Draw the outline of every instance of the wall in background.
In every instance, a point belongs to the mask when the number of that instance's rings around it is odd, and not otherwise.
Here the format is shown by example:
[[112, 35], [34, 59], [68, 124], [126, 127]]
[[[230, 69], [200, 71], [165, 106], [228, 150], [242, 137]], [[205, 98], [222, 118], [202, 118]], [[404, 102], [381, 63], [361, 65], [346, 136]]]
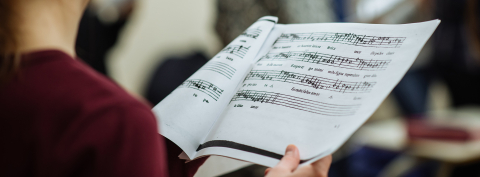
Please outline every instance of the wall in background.
[[135, 6], [135, 9], [128, 23], [121, 34], [118, 44], [110, 52], [107, 63], [110, 76], [123, 87], [132, 92], [142, 95], [151, 73], [156, 66], [167, 56], [188, 54], [194, 51], [204, 51], [208, 56], [212, 56], [220, 50], [221, 44], [214, 30], [214, 25], [216, 18], [216, 11], [215, 0], [182, 0], [178, 1], [162, 0], [138, 0]]

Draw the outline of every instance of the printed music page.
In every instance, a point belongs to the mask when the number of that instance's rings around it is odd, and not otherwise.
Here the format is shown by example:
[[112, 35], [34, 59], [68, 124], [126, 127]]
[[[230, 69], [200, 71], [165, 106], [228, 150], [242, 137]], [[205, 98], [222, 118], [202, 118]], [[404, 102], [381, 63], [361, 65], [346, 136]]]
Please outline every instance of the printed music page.
[[230, 100], [226, 110], [216, 122], [209, 134], [196, 150], [196, 157], [207, 155], [222, 155], [271, 167], [277, 164], [288, 144], [294, 144], [299, 148], [303, 166], [336, 151], [374, 112], [408, 70], [424, 45], [440, 22], [439, 19], [415, 24], [391, 25], [340, 23], [276, 25], [256, 57], [252, 60], [254, 65], [237, 87], [237, 91]]
[[157, 105], [152, 109], [158, 119], [159, 128], [161, 134], [172, 141], [184, 150], [189, 157], [194, 157], [196, 150], [205, 138], [214, 123], [220, 116], [225, 108], [229, 103], [239, 84], [251, 68], [251, 58], [255, 58], [267, 37], [277, 21], [277, 17], [262, 17], [253, 24], [188, 79]]

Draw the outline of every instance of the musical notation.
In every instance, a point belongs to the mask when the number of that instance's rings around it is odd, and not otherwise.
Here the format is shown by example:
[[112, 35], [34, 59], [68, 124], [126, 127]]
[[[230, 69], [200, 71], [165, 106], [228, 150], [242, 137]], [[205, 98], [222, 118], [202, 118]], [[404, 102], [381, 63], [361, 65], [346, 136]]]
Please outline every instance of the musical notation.
[[255, 39], [261, 34], [262, 30], [258, 28], [254, 28], [256, 29], [249, 29], [245, 30], [242, 34], [239, 35], [242, 36], [249, 37]]
[[215, 85], [207, 81], [198, 79], [193, 79], [191, 80], [187, 80], [182, 83], [179, 87], [180, 88], [190, 88], [198, 90], [206, 94], [216, 101], [218, 100], [221, 95], [224, 91]]
[[250, 46], [236, 45], [230, 45], [219, 51], [222, 53], [228, 53], [232, 54], [241, 58], [243, 58], [248, 51], [250, 47]]
[[361, 105], [339, 105], [320, 102], [306, 99], [289, 95], [271, 92], [260, 91], [250, 90], [239, 90], [234, 96], [231, 101], [250, 101], [264, 103], [268, 103], [282, 106], [290, 108], [313, 113], [318, 114], [330, 116], [347, 116], [354, 115], [357, 109]]
[[399, 48], [406, 39], [406, 37], [389, 37], [375, 36], [359, 35], [352, 33], [345, 33], [323, 32], [316, 32], [312, 33], [291, 33], [283, 34], [277, 39], [276, 43], [301, 42], [309, 41], [337, 43], [351, 45], [366, 47], [387, 48]]
[[230, 79], [232, 78], [236, 71], [237, 70], [233, 67], [229, 65], [222, 62], [211, 61], [201, 68], [200, 70], [207, 70], [211, 71], [216, 72]]
[[352, 82], [342, 81], [338, 79], [332, 79], [310, 75], [303, 74], [285, 71], [267, 70], [253, 70], [246, 76], [245, 80], [266, 80], [283, 82], [295, 84], [304, 86], [313, 87], [313, 88], [337, 92], [348, 93], [368, 93], [375, 86], [376, 82], [368, 82], [364, 81], [360, 82]]
[[356, 58], [351, 58], [334, 55], [327, 54], [315, 52], [301, 51], [289, 51], [291, 52], [279, 53], [269, 53], [260, 58], [259, 61], [264, 60], [279, 60], [277, 61], [288, 60], [299, 61], [303, 62], [319, 64], [323, 65], [336, 67], [348, 69], [361, 70], [373, 71], [384, 70], [386, 69], [391, 60], [376, 60], [370, 59], [372, 60]]

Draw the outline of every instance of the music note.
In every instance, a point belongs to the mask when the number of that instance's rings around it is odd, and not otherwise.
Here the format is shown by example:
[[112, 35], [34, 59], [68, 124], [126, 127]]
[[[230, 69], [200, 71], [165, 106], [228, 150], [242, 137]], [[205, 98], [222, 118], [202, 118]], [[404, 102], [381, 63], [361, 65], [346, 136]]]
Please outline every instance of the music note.
[[241, 58], [243, 58], [248, 51], [250, 47], [249, 45], [248, 47], [241, 45], [229, 45], [220, 51], [220, 53], [227, 53], [232, 54]]
[[374, 60], [372, 59], [368, 61], [364, 59], [356, 58], [352, 58], [315, 52], [301, 51], [291, 51], [287, 53], [282, 52], [280, 53], [269, 53], [260, 58], [259, 61], [280, 61], [287, 60], [298, 61], [336, 67], [341, 68], [357, 70], [378, 71], [385, 70], [391, 61], [390, 59], [382, 60]]
[[[375, 86], [376, 82], [367, 82], [363, 81], [359, 82], [351, 82], [343, 81], [336, 79], [332, 79], [310, 75], [303, 74], [286, 71], [268, 70], [252, 70], [243, 81], [250, 80], [265, 80], [281, 82], [289, 83], [325, 90], [344, 93], [368, 93]], [[357, 85], [362, 85], [362, 87], [354, 87]]]
[[366, 47], [387, 48], [399, 48], [406, 39], [406, 37], [396, 37], [374, 36], [361, 35], [350, 33], [345, 33], [323, 32], [315, 32], [313, 33], [293, 33], [281, 34], [279, 38], [277, 39], [275, 43], [299, 42], [308, 41], [325, 42], [336, 43]]
[[182, 83], [179, 87], [180, 88], [190, 88], [198, 90], [206, 94], [216, 101], [217, 101], [224, 91], [217, 86], [207, 81], [198, 79], [194, 79], [190, 80], [187, 80]]

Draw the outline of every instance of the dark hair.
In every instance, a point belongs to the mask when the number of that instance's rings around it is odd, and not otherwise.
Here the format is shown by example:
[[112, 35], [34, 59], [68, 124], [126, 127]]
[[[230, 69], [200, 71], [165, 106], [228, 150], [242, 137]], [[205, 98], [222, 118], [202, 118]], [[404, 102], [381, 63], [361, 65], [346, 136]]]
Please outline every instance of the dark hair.
[[15, 26], [14, 21], [15, 11], [14, 7], [15, 0], [0, 0], [0, 61], [0, 84], [5, 81], [11, 77], [16, 73], [19, 68], [20, 64], [20, 59], [19, 55], [17, 51], [17, 37], [15, 33], [16, 29], [16, 24]]

